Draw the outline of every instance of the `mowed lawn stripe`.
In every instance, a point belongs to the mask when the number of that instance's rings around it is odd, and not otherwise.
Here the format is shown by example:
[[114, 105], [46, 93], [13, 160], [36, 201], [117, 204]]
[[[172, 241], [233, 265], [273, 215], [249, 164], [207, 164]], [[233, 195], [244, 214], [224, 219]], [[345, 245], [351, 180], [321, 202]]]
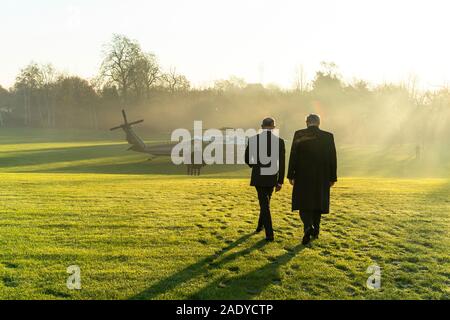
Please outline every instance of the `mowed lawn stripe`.
[[[272, 205], [276, 242], [267, 244], [262, 241], [263, 235], [252, 235], [256, 225], [258, 210], [255, 192], [246, 179], [196, 178], [179, 176], [71, 173], [0, 173], [0, 298], [81, 299], [180, 299], [188, 298], [261, 299], [406, 299], [419, 298], [448, 299], [450, 271], [448, 250], [449, 246], [450, 183], [444, 179], [421, 179], [344, 178], [340, 180], [332, 195], [332, 213], [324, 218], [323, 233], [310, 247], [305, 248], [299, 244], [302, 233], [298, 214], [290, 211], [291, 187], [287, 186], [274, 196]], [[82, 290], [71, 291], [66, 288], [66, 267], [77, 264], [81, 268]], [[382, 285], [380, 291], [366, 289], [367, 266], [378, 264], [382, 271]]]

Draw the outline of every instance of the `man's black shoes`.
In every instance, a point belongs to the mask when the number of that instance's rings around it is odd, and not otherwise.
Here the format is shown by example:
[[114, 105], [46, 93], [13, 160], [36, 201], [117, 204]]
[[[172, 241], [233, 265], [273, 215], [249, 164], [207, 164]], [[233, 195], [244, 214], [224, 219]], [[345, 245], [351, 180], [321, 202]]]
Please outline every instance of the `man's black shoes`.
[[263, 227], [257, 227], [257, 229], [255, 231], [256, 234], [261, 232], [263, 229]]
[[308, 234], [304, 235], [304, 236], [302, 240], [302, 244], [305, 245], [309, 244], [311, 240], [311, 236]]
[[319, 229], [314, 229], [311, 234], [312, 239], [318, 239], [319, 237]]
[[269, 237], [265, 239], [267, 242], [273, 242], [274, 241], [274, 237]]

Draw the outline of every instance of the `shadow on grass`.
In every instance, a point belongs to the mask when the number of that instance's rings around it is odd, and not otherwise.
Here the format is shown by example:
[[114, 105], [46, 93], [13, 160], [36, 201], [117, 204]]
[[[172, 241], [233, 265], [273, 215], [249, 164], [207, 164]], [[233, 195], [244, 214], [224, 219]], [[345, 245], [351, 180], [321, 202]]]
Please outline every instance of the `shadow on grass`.
[[[298, 253], [304, 249], [300, 244], [286, 253], [276, 258], [270, 263], [252, 272], [230, 280], [225, 280], [222, 278], [213, 282], [204, 288], [188, 297], [191, 299], [212, 299], [221, 298], [248, 299], [262, 291], [267, 286], [275, 280], [267, 275], [277, 273], [279, 268], [287, 263]], [[248, 240], [254, 233], [244, 236], [232, 243], [215, 254], [207, 257], [177, 272], [169, 277], [159, 281], [143, 291], [129, 298], [130, 300], [153, 299], [176, 288], [180, 285], [202, 275], [206, 275], [210, 269], [219, 269], [223, 267], [228, 263], [238, 258], [246, 255], [265, 246], [267, 241], [261, 240], [249, 247], [225, 256], [224, 254]], [[220, 287], [224, 281], [227, 283], [225, 288]]]
[[127, 146], [123, 144], [116, 144], [102, 145], [63, 147], [49, 148], [26, 150], [4, 151], [0, 152], [0, 165], [5, 168], [12, 167], [30, 166], [49, 165], [56, 163], [67, 162], [72, 162], [88, 160], [98, 160], [103, 158], [123, 156]]
[[[120, 163], [120, 159], [117, 163], [90, 164], [70, 165], [60, 168], [51, 168], [40, 170], [34, 170], [31, 172], [42, 173], [90, 173], [113, 174], [125, 174], [148, 175], [168, 175], [187, 176], [187, 169], [185, 165], [174, 165], [168, 157], [162, 157], [153, 161], [145, 160], [140, 160]], [[190, 176], [192, 179], [209, 177], [214, 178], [241, 178], [247, 176], [239, 171], [247, 167], [236, 165], [210, 165], [202, 168], [200, 176]], [[16, 172], [25, 172], [19, 170]]]
[[0, 128], [0, 144], [4, 145], [9, 144], [47, 143], [62, 142], [96, 141], [113, 140], [118, 136], [108, 130], [73, 129], [37, 128], [18, 127], [14, 128], [7, 127], [9, 128]]
[[264, 246], [267, 242], [264, 240], [259, 241], [252, 246], [224, 257], [221, 256], [230, 251], [246, 241], [254, 235], [253, 233], [245, 235], [222, 249], [218, 252], [199, 261], [179, 271], [167, 278], [161, 280], [151, 286], [143, 291], [129, 298], [130, 300], [147, 299], [154, 299], [159, 295], [165, 293], [190, 280], [196, 277], [206, 274], [210, 268], [216, 268], [241, 256], [249, 253]]
[[221, 299], [241, 299], [246, 300], [251, 299], [263, 292], [269, 285], [282, 285], [282, 280], [279, 274], [280, 268], [288, 263], [299, 253], [305, 249], [305, 246], [299, 244], [285, 253], [276, 257], [269, 263], [248, 273], [232, 278], [221, 278], [209, 284], [205, 287], [191, 295], [189, 299], [199, 300], [208, 299], [212, 300]]
[[[127, 144], [118, 144], [86, 146], [51, 148], [35, 150], [11, 151], [0, 152], [0, 167], [7, 172], [18, 172], [27, 173], [31, 172], [42, 173], [93, 173], [116, 174], [150, 174], [173, 175], [186, 175], [186, 167], [182, 165], [178, 166], [172, 163], [169, 156], [160, 156], [148, 162], [149, 155], [141, 153], [126, 152]], [[246, 166], [228, 165], [214, 165], [203, 168], [202, 175], [217, 174], [228, 174], [240, 170]]]

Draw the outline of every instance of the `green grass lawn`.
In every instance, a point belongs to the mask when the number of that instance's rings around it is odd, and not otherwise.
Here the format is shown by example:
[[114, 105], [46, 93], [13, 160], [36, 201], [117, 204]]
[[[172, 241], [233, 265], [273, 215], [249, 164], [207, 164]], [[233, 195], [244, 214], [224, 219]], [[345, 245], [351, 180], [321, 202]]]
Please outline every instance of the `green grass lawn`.
[[[166, 157], [147, 162], [145, 155], [129, 153], [117, 134], [110, 134], [2, 129], [0, 133], [0, 298], [5, 299], [384, 299], [449, 299], [450, 295], [450, 179], [437, 179], [380, 177], [383, 172], [374, 168], [374, 176], [343, 177], [332, 191], [332, 213], [324, 218], [322, 236], [308, 247], [300, 246], [302, 231], [298, 214], [290, 212], [290, 186], [274, 196], [272, 207], [276, 241], [266, 245], [262, 235], [253, 235], [258, 213], [255, 191], [248, 185], [248, 170], [241, 166], [222, 167], [208, 166], [201, 177], [185, 177], [184, 168], [170, 165]], [[367, 268], [374, 263], [381, 267], [381, 290], [366, 289]], [[81, 269], [82, 290], [68, 290], [66, 268], [77, 264]], [[368, 150], [341, 148], [341, 171], [349, 173], [353, 153], [360, 155]]]

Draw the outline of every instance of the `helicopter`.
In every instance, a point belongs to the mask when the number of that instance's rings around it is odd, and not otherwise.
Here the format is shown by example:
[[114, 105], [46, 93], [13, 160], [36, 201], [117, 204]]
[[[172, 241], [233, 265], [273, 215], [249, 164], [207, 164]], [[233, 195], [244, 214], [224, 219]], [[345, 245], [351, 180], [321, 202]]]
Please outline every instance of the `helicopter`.
[[149, 154], [151, 158], [150, 157], [149, 161], [158, 156], [170, 156], [173, 146], [177, 144], [170, 142], [166, 143], [157, 145], [147, 145], [134, 131], [132, 127], [133, 126], [144, 122], [144, 120], [139, 120], [131, 122], [128, 122], [127, 116], [125, 110], [122, 110], [122, 114], [124, 121], [122, 125], [114, 127], [109, 130], [113, 131], [116, 130], [121, 129], [125, 132], [126, 136], [126, 140], [131, 146], [126, 150]]
[[[148, 154], [150, 157], [148, 160], [150, 161], [160, 156], [171, 156], [173, 147], [177, 145], [180, 142], [175, 142], [169, 141], [166, 143], [155, 145], [149, 145], [145, 143], [141, 137], [136, 134], [132, 127], [133, 126], [144, 122], [143, 119], [135, 121], [129, 122], [126, 114], [125, 110], [122, 110], [122, 114], [124, 123], [118, 126], [112, 128], [109, 130], [114, 131], [120, 129], [124, 130], [126, 137], [126, 141], [131, 145], [126, 151], [131, 151]], [[201, 168], [207, 164], [203, 163], [201, 164], [186, 164], [187, 170], [187, 175], [200, 175]], [[211, 142], [209, 141], [201, 140], [203, 147]], [[191, 157], [193, 157], [195, 151], [192, 151]], [[190, 142], [193, 143], [196, 138], [195, 138]]]

